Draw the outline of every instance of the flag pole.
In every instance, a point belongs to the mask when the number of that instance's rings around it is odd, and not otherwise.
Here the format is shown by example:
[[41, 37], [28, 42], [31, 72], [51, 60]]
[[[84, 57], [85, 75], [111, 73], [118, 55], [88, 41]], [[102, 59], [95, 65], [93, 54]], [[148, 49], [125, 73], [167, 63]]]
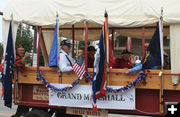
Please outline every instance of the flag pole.
[[[15, 81], [15, 90], [16, 88], [15, 97], [14, 95], [15, 99], [14, 97], [16, 103], [19, 102], [18, 97], [19, 97], [18, 93], [19, 95], [18, 84], [18, 74], [16, 69], [15, 72], [15, 78], [16, 76]], [[12, 31], [13, 33], [13, 12], [11, 15], [11, 19]], [[14, 50], [14, 52], [15, 54], [15, 46], [13, 50]], [[14, 53], [14, 57], [16, 57], [16, 54], [15, 55]], [[14, 58], [14, 63], [15, 63], [15, 59]], [[14, 42], [13, 41], [13, 43], [14, 43]]]
[[[19, 92], [18, 88], [19, 90], [18, 85], [18, 74], [16, 69], [15, 72], [15, 88], [16, 90], [14, 98], [16, 103], [19, 102], [18, 97], [19, 99], [19, 94], [18, 96]], [[11, 17], [12, 31], [13, 33], [13, 14], [12, 12]], [[14, 49], [14, 53], [15, 53], [15, 49], [14, 47], [13, 51]], [[13, 57], [16, 57], [16, 54], [13, 55], [15, 56]], [[15, 60], [14, 58], [14, 62], [15, 64]], [[13, 41], [13, 43], [14, 43], [14, 42]]]
[[163, 113], [163, 106], [164, 108], [163, 104], [164, 106], [163, 95], [164, 83], [163, 72], [164, 68], [163, 70], [164, 63], [163, 48], [163, 7], [161, 7], [161, 15], [159, 23], [159, 30], [160, 40], [160, 44], [161, 58], [161, 70], [159, 74], [160, 77], [161, 75], [161, 80], [160, 87], [161, 85], [160, 90], [160, 112]]
[[[57, 28], [57, 36], [59, 44], [61, 43], [61, 39], [59, 37], [59, 15], [57, 10], [56, 12], [56, 16]], [[59, 51], [59, 46], [61, 45], [58, 45], [58, 53]]]
[[107, 85], [109, 85], [109, 38], [108, 25], [108, 14], [106, 10], [105, 11], [105, 15], [104, 13], [105, 21], [105, 32], [104, 30], [105, 34], [106, 46], [106, 65], [107, 69], [106, 67], [107, 77]]
[[[59, 38], [59, 15], [57, 10], [56, 13], [56, 17], [57, 31], [57, 38], [58, 44], [58, 48], [56, 49], [58, 49], [57, 53], [58, 51], [57, 55], [58, 59], [57, 58], [58, 62], [58, 66], [59, 65], [60, 55], [59, 56], [61, 42], [61, 38]], [[61, 78], [62, 75], [60, 71], [59, 74], [59, 82], [62, 83], [62, 76]]]

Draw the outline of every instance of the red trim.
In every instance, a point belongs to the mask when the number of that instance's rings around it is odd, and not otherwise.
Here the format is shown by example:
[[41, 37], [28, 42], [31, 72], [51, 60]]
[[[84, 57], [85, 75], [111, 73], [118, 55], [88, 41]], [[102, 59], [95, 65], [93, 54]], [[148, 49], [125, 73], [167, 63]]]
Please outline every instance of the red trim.
[[112, 29], [112, 38], [111, 42], [112, 46], [112, 50], [114, 51], [114, 29]]
[[39, 30], [39, 34], [38, 43], [38, 47], [37, 60], [37, 70], [39, 70], [39, 60], [40, 48], [40, 42], [42, 30], [42, 27], [39, 27], [38, 30]]
[[42, 40], [40, 41], [42, 41], [41, 45], [42, 43], [42, 48], [44, 52], [44, 55], [45, 57], [44, 56], [47, 66], [49, 66], [49, 59], [47, 51], [45, 44], [44, 37], [43, 38], [43, 33], [41, 33]]
[[131, 51], [131, 37], [128, 37], [127, 39], [126, 48], [130, 53]]
[[145, 27], [142, 27], [142, 56], [144, 59], [145, 55]]

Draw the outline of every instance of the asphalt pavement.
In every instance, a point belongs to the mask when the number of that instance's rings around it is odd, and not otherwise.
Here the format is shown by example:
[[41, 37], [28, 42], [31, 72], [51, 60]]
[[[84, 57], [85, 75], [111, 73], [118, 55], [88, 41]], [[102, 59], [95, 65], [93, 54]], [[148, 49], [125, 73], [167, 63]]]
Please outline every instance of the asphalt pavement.
[[[17, 108], [17, 107], [18, 106], [13, 104], [11, 109], [7, 107], [4, 106], [4, 102], [3, 99], [0, 98], [0, 117], [11, 117], [11, 115], [15, 113]], [[2, 85], [0, 81], [0, 96], [1, 98], [2, 90]]]

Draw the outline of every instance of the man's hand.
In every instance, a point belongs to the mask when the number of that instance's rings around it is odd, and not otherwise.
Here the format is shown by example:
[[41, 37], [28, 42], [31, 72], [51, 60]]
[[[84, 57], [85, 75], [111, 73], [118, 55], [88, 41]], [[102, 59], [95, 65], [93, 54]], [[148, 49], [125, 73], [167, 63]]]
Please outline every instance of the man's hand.
[[30, 53], [26, 52], [25, 53], [24, 57], [26, 58], [30, 56]]
[[129, 69], [123, 72], [126, 74], [130, 73], [129, 72]]

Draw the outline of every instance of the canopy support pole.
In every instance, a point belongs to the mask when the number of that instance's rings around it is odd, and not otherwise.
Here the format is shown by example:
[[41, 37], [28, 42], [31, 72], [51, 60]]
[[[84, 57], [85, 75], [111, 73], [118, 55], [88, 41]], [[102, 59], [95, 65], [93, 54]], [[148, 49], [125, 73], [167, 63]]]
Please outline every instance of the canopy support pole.
[[40, 42], [42, 30], [42, 27], [39, 27], [38, 29], [39, 35], [38, 42], [38, 46], [37, 59], [37, 70], [39, 70], [39, 60], [40, 48]]
[[145, 27], [142, 27], [142, 58], [146, 57], [145, 56]]
[[163, 92], [164, 88], [164, 79], [163, 75], [164, 67], [163, 69], [164, 65], [164, 56], [163, 51], [164, 53], [163, 44], [163, 7], [161, 7], [161, 15], [159, 23], [158, 21], [159, 25], [159, 32], [160, 38], [159, 42], [160, 40], [160, 45], [161, 59], [161, 71], [159, 75], [161, 76], [161, 81], [160, 86], [161, 84], [160, 97], [160, 110], [162, 114], [164, 111], [164, 90]]
[[73, 42], [72, 51], [72, 56], [74, 59], [74, 46], [75, 34], [74, 29], [74, 25], [72, 25], [72, 38]]
[[112, 42], [111, 40], [112, 47], [113, 52], [114, 50], [114, 29], [112, 27]]
[[86, 20], [85, 25], [86, 25], [85, 29], [86, 27], [85, 34], [85, 60], [86, 72], [88, 70], [87, 67], [88, 63], [87, 58], [87, 46], [88, 40], [87, 42], [88, 38], [88, 22]]
[[43, 35], [43, 33], [41, 33], [41, 40], [42, 38], [41, 42], [42, 41], [41, 45], [43, 50], [44, 59], [47, 67], [48, 65], [49, 67], [49, 59], [46, 47]]

